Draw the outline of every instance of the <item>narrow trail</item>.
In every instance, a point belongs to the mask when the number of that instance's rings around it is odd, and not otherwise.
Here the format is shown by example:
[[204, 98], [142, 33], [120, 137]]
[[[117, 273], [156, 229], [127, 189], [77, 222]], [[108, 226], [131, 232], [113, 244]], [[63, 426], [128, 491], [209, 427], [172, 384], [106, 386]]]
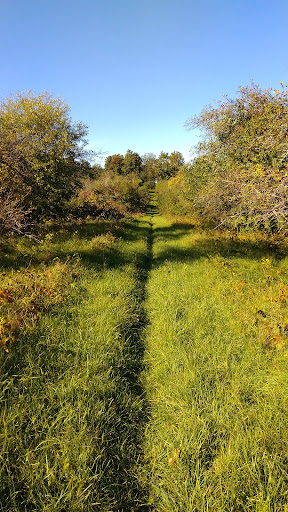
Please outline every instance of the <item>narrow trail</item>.
[[144, 369], [145, 337], [145, 331], [148, 325], [148, 320], [145, 306], [147, 299], [147, 282], [152, 265], [153, 257], [153, 218], [157, 211], [153, 201], [147, 211], [146, 216], [148, 220], [141, 220], [145, 225], [149, 225], [146, 238], [146, 251], [137, 256], [134, 273], [135, 285], [130, 295], [132, 307], [129, 312], [129, 316], [120, 328], [120, 334], [122, 350], [120, 359], [115, 357], [111, 376], [117, 384], [117, 394], [113, 398], [114, 406], [117, 410], [118, 428], [115, 429], [115, 424], [105, 425], [105, 433], [110, 432], [118, 437], [115, 439], [108, 435], [105, 450], [105, 457], [110, 461], [105, 473], [106, 486], [106, 496], [103, 496], [103, 502], [115, 503], [112, 510], [116, 512], [143, 511], [150, 511], [151, 507], [147, 503], [150, 489], [139, 482], [138, 468], [143, 465], [143, 439], [145, 427], [149, 421], [150, 412], [145, 390], [141, 381], [141, 376]]

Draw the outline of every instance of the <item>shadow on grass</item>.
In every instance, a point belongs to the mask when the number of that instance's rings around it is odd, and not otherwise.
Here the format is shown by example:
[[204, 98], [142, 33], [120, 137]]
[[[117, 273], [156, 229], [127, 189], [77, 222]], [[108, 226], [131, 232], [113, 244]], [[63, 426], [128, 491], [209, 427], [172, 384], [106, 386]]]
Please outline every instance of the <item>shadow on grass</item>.
[[[193, 240], [195, 230], [193, 224], [183, 224], [175, 223], [170, 226], [157, 228], [154, 231], [154, 235], [155, 241], [164, 242], [162, 251], [156, 255], [154, 259], [154, 265], [159, 265], [166, 261], [186, 262], [198, 259], [218, 256], [229, 260], [231, 258], [241, 258], [249, 260], [254, 259], [260, 259], [271, 257], [281, 259], [287, 256], [287, 249], [279, 237], [279, 239], [266, 236], [261, 234], [251, 234], [247, 239], [222, 233], [211, 232], [203, 233], [203, 237], [197, 237]], [[182, 246], [181, 241], [185, 236], [191, 235], [191, 242], [188, 237], [186, 246]], [[176, 244], [179, 240], [179, 245]]]
[[[149, 419], [150, 411], [141, 382], [141, 374], [143, 370], [144, 334], [148, 321], [145, 311], [146, 291], [146, 284], [151, 267], [153, 239], [168, 242], [154, 260], [153, 264], [159, 265], [165, 261], [187, 261], [219, 255], [224, 258], [238, 257], [247, 259], [266, 258], [272, 256], [281, 257], [285, 256], [277, 241], [261, 238], [245, 241], [221, 235], [209, 235], [193, 239], [194, 229], [193, 224], [177, 223], [167, 227], [152, 229], [152, 222], [134, 220], [129, 222], [122, 222], [118, 225], [110, 222], [92, 223], [71, 226], [66, 232], [57, 231], [58, 243], [51, 258], [58, 257], [65, 259], [77, 252], [83, 264], [90, 268], [100, 269], [120, 267], [135, 260], [135, 254], [121, 250], [121, 243], [101, 248], [78, 247], [77, 251], [65, 250], [65, 242], [75, 235], [75, 245], [77, 240], [92, 240], [95, 236], [109, 232], [127, 242], [137, 241], [146, 238], [147, 242], [146, 254], [139, 255], [136, 262], [135, 279], [136, 283], [130, 300], [133, 306], [128, 319], [120, 328], [120, 336], [122, 340], [122, 352], [112, 362], [111, 377], [117, 385], [117, 391], [102, 398], [107, 410], [107, 419], [103, 424], [103, 472], [99, 475], [101, 502], [94, 511], [109, 510], [113, 512], [151, 511], [147, 501], [149, 489], [141, 486], [137, 476], [136, 465], [141, 466], [143, 458], [142, 443], [145, 427]], [[37, 254], [29, 254], [27, 241], [27, 254], [16, 245], [5, 245], [1, 261], [9, 267], [22, 266], [43, 261]], [[20, 371], [21, 357], [14, 359], [10, 356], [10, 364], [4, 370], [11, 378], [11, 386], [15, 384], [15, 376]], [[46, 349], [40, 346], [39, 339], [35, 339], [35, 352], [40, 366], [42, 366], [41, 355]], [[192, 235], [188, 247], [181, 246], [181, 239]], [[152, 216], [157, 215], [157, 208], [150, 205], [147, 214]], [[108, 413], [113, 403], [113, 415]], [[63, 369], [59, 368], [59, 374]]]
[[[149, 511], [151, 506], [147, 505], [149, 489], [139, 482], [137, 471], [143, 457], [142, 444], [145, 426], [149, 419], [149, 409], [141, 379], [143, 369], [144, 343], [144, 331], [148, 322], [144, 306], [146, 298], [146, 284], [152, 261], [152, 223], [146, 222], [134, 222], [126, 227], [126, 235], [136, 240], [146, 238], [146, 252], [137, 254], [135, 268], [135, 285], [131, 295], [131, 308], [128, 319], [120, 327], [121, 353], [115, 355], [111, 365], [111, 379], [115, 385], [116, 392], [109, 392], [99, 399], [103, 401], [103, 408], [106, 412], [104, 420], [99, 429], [98, 418], [91, 417], [91, 428], [96, 425], [97, 439], [101, 440], [102, 466], [100, 471], [97, 447], [95, 451], [95, 468], [93, 461], [90, 470], [95, 472], [95, 497], [91, 487], [91, 499], [94, 503], [93, 510], [117, 512]], [[45, 368], [45, 382], [50, 386], [54, 379], [58, 382], [59, 376], [73, 368], [73, 361], [77, 356], [76, 352], [57, 342], [51, 346], [46, 344], [45, 332], [38, 327], [35, 332], [24, 335], [18, 350], [5, 355], [5, 364], [2, 368], [6, 382], [15, 393], [21, 389], [21, 380], [31, 361], [26, 358], [25, 343], [32, 343], [35, 357], [35, 368]], [[122, 265], [136, 257], [110, 248], [102, 251], [80, 252], [81, 261], [90, 267], [103, 267], [103, 253], [105, 268]], [[16, 499], [19, 507], [25, 503], [27, 510], [33, 510], [24, 481], [19, 473], [15, 487], [17, 494]], [[8, 508], [2, 509], [8, 511], [10, 491], [7, 485], [3, 491]], [[17, 468], [17, 457], [11, 454], [10, 463]], [[58, 484], [57, 493], [61, 491], [61, 483]], [[55, 412], [49, 401], [47, 405]]]
[[[112, 364], [111, 378], [116, 385], [117, 393], [106, 397], [107, 408], [110, 409], [112, 400], [115, 414], [108, 414], [109, 420], [103, 427], [102, 436], [108, 440], [104, 444], [104, 461], [110, 461], [104, 465], [102, 474], [103, 484], [100, 490], [103, 504], [110, 504], [109, 510], [117, 512], [142, 511], [148, 512], [153, 509], [148, 504], [149, 488], [143, 487], [139, 481], [137, 469], [144, 464], [143, 441], [145, 427], [149, 420], [150, 412], [144, 388], [141, 382], [141, 375], [144, 369], [145, 331], [148, 324], [148, 318], [145, 310], [146, 292], [146, 285], [152, 262], [152, 247], [153, 243], [152, 228], [152, 222], [147, 238], [146, 253], [139, 255], [136, 265], [135, 274], [135, 286], [131, 294], [131, 304], [133, 305], [128, 318], [120, 328], [121, 350], [120, 356], [115, 358]], [[103, 510], [103, 506], [99, 506], [99, 512]]]
[[[147, 230], [149, 230], [149, 223], [136, 218], [129, 221], [111, 222], [113, 221], [89, 222], [81, 224], [73, 224], [64, 230], [54, 226], [51, 234], [53, 238], [52, 242], [43, 242], [37, 243], [36, 241], [13, 236], [0, 239], [0, 267], [4, 270], [14, 269], [18, 270], [43, 263], [51, 263], [53, 259], [58, 258], [65, 261], [75, 255], [79, 256], [83, 264], [97, 269], [106, 268], [113, 268], [120, 267], [132, 261], [134, 256], [121, 250], [121, 241], [136, 242], [147, 236]], [[97, 246], [97, 236], [112, 234], [115, 238], [115, 243], [107, 244], [100, 242]], [[88, 244], [96, 238], [96, 242], [93, 246]]]

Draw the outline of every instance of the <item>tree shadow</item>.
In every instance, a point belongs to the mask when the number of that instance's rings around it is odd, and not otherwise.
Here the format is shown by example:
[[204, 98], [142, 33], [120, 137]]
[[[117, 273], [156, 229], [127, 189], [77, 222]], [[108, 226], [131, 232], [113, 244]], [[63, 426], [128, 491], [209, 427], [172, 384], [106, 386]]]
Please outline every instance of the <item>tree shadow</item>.
[[[255, 260], [273, 257], [280, 260], [287, 256], [287, 249], [280, 238], [266, 236], [260, 233], [256, 235], [252, 233], [244, 239], [236, 235], [222, 233], [210, 232], [202, 233], [202, 236], [193, 238], [195, 231], [193, 224], [180, 224], [176, 223], [169, 227], [159, 228], [154, 229], [154, 238], [155, 242], [164, 242], [162, 250], [154, 256], [153, 264], [157, 266], [167, 261], [186, 262], [204, 258], [209, 258], [217, 256], [224, 258], [228, 260], [232, 258], [241, 258], [249, 260]], [[182, 246], [181, 242], [183, 237], [191, 235], [191, 242], [190, 246]], [[177, 240], [179, 240], [179, 244], [177, 247]]]
[[[147, 237], [150, 227], [150, 223], [136, 218], [126, 221], [118, 223], [110, 221], [79, 223], [72, 224], [65, 229], [55, 224], [50, 232], [53, 242], [38, 241], [13, 236], [0, 239], [0, 267], [4, 270], [14, 269], [18, 270], [43, 263], [48, 264], [58, 257], [62, 262], [77, 255], [85, 266], [92, 267], [96, 269], [106, 268], [117, 268], [133, 261], [134, 255], [120, 249], [122, 241], [135, 242]], [[101, 239], [101, 235], [113, 235], [115, 243], [105, 242], [105, 238]]]
[[[107, 408], [114, 404], [114, 414], [104, 426], [103, 435], [107, 441], [104, 445], [104, 460], [109, 461], [108, 465], [104, 464], [102, 478], [103, 479], [102, 496], [103, 504], [110, 504], [109, 510], [117, 512], [142, 511], [153, 511], [148, 503], [149, 489], [147, 485], [143, 485], [138, 481], [137, 467], [144, 464], [143, 440], [145, 427], [150, 417], [150, 409], [145, 390], [141, 381], [141, 375], [144, 369], [145, 333], [148, 323], [148, 319], [145, 307], [145, 303], [147, 296], [146, 285], [152, 262], [152, 225], [147, 241], [147, 252], [139, 257], [136, 263], [135, 286], [131, 294], [133, 307], [127, 319], [120, 327], [121, 349], [121, 357], [116, 355], [112, 364], [111, 377], [116, 384], [117, 392], [106, 395]], [[104, 510], [100, 505], [98, 511]]]
[[[152, 261], [152, 223], [148, 220], [141, 221], [133, 220], [116, 227], [113, 234], [117, 233], [116, 241], [109, 247], [96, 247], [84, 244], [82, 249], [77, 252], [83, 265], [95, 270], [104, 270], [124, 266], [128, 263], [133, 263], [135, 267], [135, 286], [131, 294], [131, 309], [122, 325], [118, 326], [117, 335], [121, 340], [121, 353], [115, 353], [111, 362], [111, 381], [116, 385], [103, 396], [95, 396], [95, 400], [101, 401], [106, 412], [105, 421], [98, 423], [98, 419], [91, 416], [91, 429], [95, 428], [97, 439], [95, 443], [95, 463], [93, 459], [89, 471], [95, 471], [95, 490], [91, 489], [91, 498], [95, 497], [93, 510], [117, 512], [140, 511], [147, 512], [151, 509], [148, 503], [149, 489], [138, 480], [137, 467], [143, 459], [143, 439], [145, 426], [149, 420], [149, 406], [141, 380], [141, 375], [144, 368], [143, 360], [145, 347], [144, 334], [148, 321], [144, 305], [146, 298], [146, 284]], [[38, 366], [45, 368], [45, 380], [49, 385], [63, 373], [73, 369], [73, 361], [77, 356], [63, 344], [50, 346], [46, 346], [46, 330], [36, 326], [34, 331], [23, 335], [16, 350], [8, 353], [2, 369], [5, 381], [11, 385], [16, 393], [27, 364], [26, 347], [27, 343], [32, 344]], [[99, 231], [97, 226], [82, 226], [80, 236], [91, 241], [100, 234], [111, 233], [111, 223], [101, 224]], [[136, 252], [121, 250], [124, 241], [131, 242], [146, 241], [146, 251], [140, 250]], [[19, 476], [17, 484], [19, 503], [27, 503], [27, 511], [29, 507], [25, 484]], [[49, 259], [48, 263], [56, 256], [63, 260], [73, 256], [73, 247], [69, 250], [61, 249], [61, 245]], [[14, 257], [22, 253], [16, 245], [10, 247], [7, 253], [9, 267], [15, 268]], [[17, 261], [18, 268], [35, 263], [41, 263], [41, 258], [34, 257], [31, 264], [31, 255], [25, 255]], [[75, 225], [72, 231], [61, 233], [63, 244], [67, 239], [79, 234], [79, 226]], [[102, 466], [99, 471], [99, 439], [101, 440]], [[67, 310], [64, 317], [62, 322], [67, 324]], [[7, 504], [9, 493], [7, 489]]]

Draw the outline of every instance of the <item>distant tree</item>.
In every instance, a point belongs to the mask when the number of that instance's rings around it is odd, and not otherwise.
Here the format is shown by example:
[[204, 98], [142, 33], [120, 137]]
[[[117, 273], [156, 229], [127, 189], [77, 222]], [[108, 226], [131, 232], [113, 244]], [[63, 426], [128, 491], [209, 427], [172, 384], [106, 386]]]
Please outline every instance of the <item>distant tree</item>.
[[151, 186], [154, 183], [155, 179], [158, 175], [158, 171], [157, 158], [155, 154], [151, 153], [147, 153], [142, 156], [142, 163], [143, 163], [141, 176], [144, 182], [151, 182]]
[[184, 163], [184, 158], [180, 152], [175, 151], [170, 154], [165, 152], [161, 152], [158, 161], [158, 176], [163, 179], [168, 179], [171, 177], [176, 175], [180, 168]]
[[175, 151], [170, 154], [169, 159], [171, 176], [175, 176], [178, 172], [184, 163], [184, 159], [182, 154], [180, 152], [176, 151]]
[[[86, 142], [87, 127], [81, 123], [73, 123], [70, 117], [70, 110], [66, 103], [58, 98], [54, 100], [51, 95], [44, 92], [38, 96], [29, 91], [26, 95], [18, 93], [4, 101], [0, 105], [0, 209], [7, 200], [12, 204], [18, 205], [15, 211], [15, 219], [17, 210], [22, 212], [19, 218], [25, 216], [25, 212], [36, 219], [46, 216], [59, 214], [65, 202], [71, 197], [79, 183], [79, 178], [83, 172], [81, 162], [85, 157], [84, 149]], [[2, 218], [2, 229], [5, 229], [5, 214]], [[10, 210], [10, 227], [13, 223], [12, 214]], [[17, 229], [21, 231], [19, 224]]]
[[169, 158], [169, 154], [165, 152], [162, 151], [159, 156], [157, 161], [158, 167], [158, 177], [164, 179], [166, 178], [167, 179], [171, 176], [170, 171]]
[[123, 165], [122, 172], [124, 175], [128, 175], [133, 173], [139, 176], [140, 176], [142, 172], [143, 166], [142, 160], [139, 154], [128, 149], [125, 155]]
[[123, 174], [123, 169], [124, 159], [123, 155], [118, 154], [114, 154], [107, 157], [105, 161], [105, 169], [106, 171], [121, 175]]

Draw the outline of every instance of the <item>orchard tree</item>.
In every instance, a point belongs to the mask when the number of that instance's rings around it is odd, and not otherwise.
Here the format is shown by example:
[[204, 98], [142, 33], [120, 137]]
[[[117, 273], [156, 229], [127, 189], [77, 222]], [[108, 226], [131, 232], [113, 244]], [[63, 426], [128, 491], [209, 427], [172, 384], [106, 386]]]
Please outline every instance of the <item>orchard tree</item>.
[[[262, 90], [252, 82], [250, 86], [238, 88], [238, 97], [231, 99], [226, 97], [214, 107], [210, 105], [202, 110], [201, 114], [186, 121], [188, 129], [201, 128], [206, 138], [198, 145], [198, 158], [190, 168], [190, 182], [193, 181], [195, 190], [195, 179], [201, 162], [205, 162], [205, 187], [201, 187], [201, 178], [199, 182], [198, 200], [204, 214], [213, 218], [216, 222], [232, 226], [257, 226], [271, 230], [287, 228], [288, 224], [288, 103], [287, 89], [282, 86], [280, 91]], [[211, 173], [207, 180], [207, 168]]]
[[[0, 204], [2, 229], [5, 229], [5, 207], [3, 215], [3, 205], [8, 202], [15, 205], [15, 220], [19, 211], [24, 218], [26, 213], [36, 219], [46, 216], [59, 214], [66, 201], [72, 196], [79, 182], [79, 178], [83, 171], [80, 163], [85, 156], [84, 149], [86, 142], [87, 127], [81, 123], [73, 123], [70, 117], [70, 110], [66, 103], [58, 98], [53, 99], [51, 95], [45, 92], [39, 95], [30, 92], [26, 94], [18, 93], [4, 101], [0, 105]], [[10, 211], [9, 222], [11, 228], [13, 215]], [[15, 221], [15, 229], [21, 231], [20, 225]]]

